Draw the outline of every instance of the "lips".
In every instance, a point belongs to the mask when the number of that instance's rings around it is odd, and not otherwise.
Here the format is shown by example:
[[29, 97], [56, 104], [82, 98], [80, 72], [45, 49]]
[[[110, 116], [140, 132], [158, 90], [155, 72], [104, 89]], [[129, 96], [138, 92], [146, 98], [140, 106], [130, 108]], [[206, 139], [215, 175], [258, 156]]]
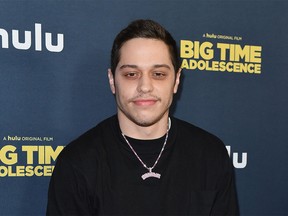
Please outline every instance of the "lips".
[[153, 105], [158, 101], [155, 99], [138, 99], [133, 101], [135, 105], [142, 106], [149, 106]]

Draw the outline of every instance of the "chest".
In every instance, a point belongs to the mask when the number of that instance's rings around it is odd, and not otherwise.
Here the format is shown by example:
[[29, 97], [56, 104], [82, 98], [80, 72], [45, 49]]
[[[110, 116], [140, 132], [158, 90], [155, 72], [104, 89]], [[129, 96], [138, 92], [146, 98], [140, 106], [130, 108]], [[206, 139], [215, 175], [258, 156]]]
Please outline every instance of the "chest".
[[[216, 190], [212, 190], [205, 188], [205, 181], [206, 176], [204, 167], [199, 167], [197, 160], [186, 156], [183, 151], [171, 150], [165, 151], [152, 171], [160, 175], [160, 178], [150, 177], [143, 180], [142, 175], [148, 172], [148, 171], [131, 152], [116, 152], [107, 155], [101, 160], [102, 162], [97, 171], [98, 175], [95, 187], [95, 195], [97, 196], [98, 210], [100, 214], [113, 214], [134, 215], [140, 213], [144, 215], [163, 215], [172, 214], [176, 215], [199, 214], [209, 214], [216, 196]], [[157, 154], [141, 155], [142, 159], [148, 166], [152, 166], [157, 158]]]

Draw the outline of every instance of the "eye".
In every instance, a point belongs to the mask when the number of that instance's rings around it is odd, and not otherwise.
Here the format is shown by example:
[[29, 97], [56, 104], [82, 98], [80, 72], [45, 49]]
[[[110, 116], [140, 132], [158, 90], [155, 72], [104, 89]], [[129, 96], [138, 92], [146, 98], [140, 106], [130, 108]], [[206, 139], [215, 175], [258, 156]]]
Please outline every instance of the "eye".
[[153, 77], [157, 79], [162, 79], [166, 78], [167, 74], [164, 72], [159, 71], [155, 71], [154, 73], [153, 71]]
[[136, 79], [139, 75], [139, 73], [138, 72], [130, 71], [129, 72], [125, 72], [124, 75], [126, 78], [131, 79]]

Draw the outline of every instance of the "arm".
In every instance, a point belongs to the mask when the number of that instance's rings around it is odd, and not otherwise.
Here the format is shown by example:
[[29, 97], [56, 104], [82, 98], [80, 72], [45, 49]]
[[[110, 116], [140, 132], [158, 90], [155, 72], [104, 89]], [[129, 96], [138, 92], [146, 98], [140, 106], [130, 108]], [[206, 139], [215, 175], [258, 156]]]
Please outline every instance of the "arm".
[[89, 203], [88, 192], [86, 188], [85, 179], [81, 171], [76, 168], [67, 160], [62, 157], [63, 155], [60, 154], [57, 160], [57, 162], [50, 181], [49, 189], [48, 194], [47, 215], [92, 215], [91, 205]]
[[235, 215], [239, 215], [239, 212], [237, 196], [235, 184], [234, 171], [234, 169], [227, 152], [225, 148], [225, 150], [223, 153], [223, 168], [220, 173], [221, 173], [221, 178], [219, 178], [219, 183], [220, 189], [218, 192], [212, 211], [212, 215], [228, 215], [230, 216]]

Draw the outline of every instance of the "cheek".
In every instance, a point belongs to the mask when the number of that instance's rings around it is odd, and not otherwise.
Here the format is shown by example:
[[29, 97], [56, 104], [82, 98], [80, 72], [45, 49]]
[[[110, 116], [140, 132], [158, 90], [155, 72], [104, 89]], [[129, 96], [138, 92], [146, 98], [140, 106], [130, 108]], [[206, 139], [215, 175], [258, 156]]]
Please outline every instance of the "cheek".
[[117, 79], [115, 82], [115, 88], [116, 94], [117, 94], [121, 95], [121, 97], [128, 97], [132, 95], [134, 94], [132, 93], [135, 93], [137, 87], [137, 83], [135, 82], [119, 80]]
[[119, 102], [121, 102], [122, 100], [122, 102], [130, 98], [131, 91], [132, 91], [129, 87], [121, 86], [122, 87], [116, 86], [115, 90], [115, 94], [118, 101]]
[[171, 101], [173, 98], [174, 92], [173, 94], [174, 90], [173, 86], [169, 86], [169, 88], [161, 88], [159, 92], [157, 93], [159, 93], [158, 97], [159, 95], [164, 103], [165, 100], [165, 103], [169, 103], [167, 104], [171, 103]]

